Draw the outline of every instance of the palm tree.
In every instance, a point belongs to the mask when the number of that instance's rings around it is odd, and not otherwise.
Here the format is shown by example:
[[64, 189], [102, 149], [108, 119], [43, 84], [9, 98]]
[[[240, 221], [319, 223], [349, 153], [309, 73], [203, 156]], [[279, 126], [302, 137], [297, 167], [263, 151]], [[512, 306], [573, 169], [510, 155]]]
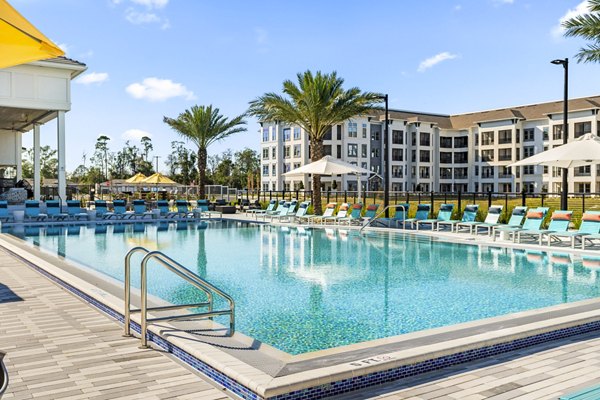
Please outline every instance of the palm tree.
[[[330, 74], [325, 74], [318, 71], [314, 74], [310, 71], [297, 74], [298, 85], [289, 80], [283, 81], [283, 90], [284, 96], [273, 93], [267, 93], [250, 102], [249, 114], [255, 116], [262, 121], [280, 121], [287, 124], [300, 126], [308, 134], [311, 145], [311, 161], [317, 161], [323, 157], [323, 138], [333, 125], [339, 124], [348, 119], [356, 116], [363, 115], [374, 107], [381, 95], [376, 93], [368, 92], [362, 92], [356, 87], [345, 90], [342, 87], [344, 80], [338, 77], [335, 71]], [[320, 176], [313, 175], [312, 190], [312, 202], [316, 213], [321, 214], [321, 187]]]
[[201, 199], [205, 199], [205, 189], [207, 158], [207, 148], [214, 143], [236, 133], [246, 131], [246, 128], [242, 126], [246, 124], [243, 114], [230, 120], [219, 113], [219, 109], [209, 105], [207, 106], [194, 106], [180, 114], [176, 119], [170, 118], [165, 116], [163, 121], [179, 134], [194, 143], [198, 148], [199, 195]]
[[585, 47], [581, 48], [576, 57], [579, 62], [600, 62], [600, 0], [588, 0], [588, 6], [589, 12], [572, 18], [563, 22], [562, 26], [566, 29], [565, 36], [571, 37], [576, 36], [592, 41]]

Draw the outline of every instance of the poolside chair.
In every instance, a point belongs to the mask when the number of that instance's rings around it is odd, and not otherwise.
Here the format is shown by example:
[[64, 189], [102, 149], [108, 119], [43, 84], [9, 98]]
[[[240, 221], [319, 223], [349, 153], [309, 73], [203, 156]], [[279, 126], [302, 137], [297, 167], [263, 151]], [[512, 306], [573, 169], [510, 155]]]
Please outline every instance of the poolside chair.
[[523, 229], [513, 232], [513, 242], [516, 233], [518, 243], [521, 243], [521, 236], [538, 238], [538, 244], [542, 246], [543, 236], [556, 232], [567, 232], [572, 216], [573, 211], [561, 210], [553, 211], [548, 229]]
[[209, 204], [208, 200], [198, 200], [197, 203], [197, 207], [193, 209], [193, 214], [199, 218], [201, 218], [205, 217], [210, 219], [214, 216], [219, 216], [219, 218], [222, 218], [222, 212], [218, 211], [213, 211], [209, 210]]
[[272, 222], [275, 219], [287, 218], [291, 203], [290, 202], [286, 202], [281, 208], [279, 212], [277, 213], [269, 214], [268, 216]]
[[46, 203], [46, 214], [48, 215], [48, 219], [56, 221], [60, 221], [64, 220], [69, 217], [68, 213], [63, 213], [61, 209], [60, 201], [56, 200], [48, 200], [44, 203]]
[[324, 217], [326, 217], [333, 216], [335, 209], [337, 205], [336, 203], [328, 203], [326, 206], [324, 213], [321, 215], [312, 214], [303, 216], [295, 219], [300, 223], [306, 220], [307, 223], [311, 224], [315, 222], [315, 221]]
[[36, 200], [25, 200], [25, 206], [24, 219], [29, 220], [42, 221], [47, 219], [47, 214], [40, 213], [40, 202]]
[[[582, 241], [581, 242], [583, 251], [584, 249], [585, 251], [586, 241], [587, 241], [591, 243], [592, 245], [594, 240], [600, 240], [600, 234], [597, 230], [597, 232], [588, 234], [584, 236], [581, 237]], [[600, 220], [600, 216], [598, 216], [599, 212], [592, 212], [588, 211], [583, 215], [585, 216], [587, 220], [597, 219]], [[583, 222], [583, 218], [582, 216], [582, 220]]]
[[263, 219], [263, 220], [267, 217], [265, 216], [275, 215], [279, 215], [282, 210], [282, 209], [287, 202], [284, 200], [281, 200], [277, 201], [277, 207], [273, 210], [263, 210], [266, 212], [260, 213], [256, 213], [261, 215]]
[[300, 218], [306, 215], [308, 208], [310, 204], [310, 201], [304, 201], [299, 204], [298, 209], [293, 215], [289, 215], [283, 216], [280, 220], [286, 219], [286, 220], [291, 222], [295, 222], [297, 218]]
[[117, 199], [113, 201], [113, 210], [112, 215], [109, 216], [108, 219], [123, 219], [127, 217], [128, 218], [129, 216], [126, 211], [126, 201]]
[[78, 200], [67, 200], [67, 210], [69, 217], [75, 220], [79, 220], [83, 219], [87, 220], [88, 216], [87, 212], [83, 212], [81, 206], [81, 202]]
[[429, 216], [431, 209], [431, 205], [429, 204], [418, 204], [416, 214], [414, 218], [409, 218], [404, 221], [405, 224], [410, 223], [411, 224], [411, 228], [414, 228], [414, 224], [418, 222], [419, 221], [426, 220], [430, 217]]
[[189, 204], [187, 200], [176, 200], [177, 216], [179, 218], [185, 219], [190, 218], [194, 218], [194, 214], [189, 211]]
[[473, 204], [471, 205], [467, 205], [464, 210], [462, 219], [458, 220], [438, 221], [436, 227], [438, 232], [440, 230], [440, 226], [450, 226], [450, 232], [454, 231], [454, 227], [459, 223], [474, 222], [479, 208], [479, 204]]
[[323, 216], [319, 219], [321, 220], [321, 224], [325, 224], [326, 222], [330, 222], [334, 223], [338, 221], [340, 218], [344, 218], [347, 216], [349, 208], [350, 208], [350, 204], [346, 203], [342, 203], [340, 206], [336, 215], [328, 216]]
[[259, 209], [261, 208], [254, 209], [250, 209], [246, 210], [247, 215], [248, 214], [252, 214], [256, 215], [257, 214], [261, 214], [272, 211], [274, 210], [277, 204], [277, 200], [275, 199], [271, 199], [266, 209]]
[[393, 224], [397, 229], [402, 222], [403, 229], [406, 229], [406, 225], [408, 213], [410, 207], [410, 203], [401, 203], [394, 206], [390, 206], [389, 210], [390, 209], [394, 209], [394, 215], [390, 218], [379, 218], [372, 223], [372, 226], [376, 226], [380, 225], [391, 228]]
[[147, 209], [145, 200], [137, 199], [139, 200], [133, 200], [133, 210], [126, 213], [126, 214], [130, 216], [127, 218], [138, 218], [143, 219], [148, 216], [151, 220], [153, 215], [152, 211], [148, 211]]
[[539, 230], [542, 224], [545, 217], [545, 213], [544, 210], [539, 210], [536, 208], [528, 211], [525, 217], [525, 220], [521, 226], [505, 226], [495, 227], [492, 231], [492, 235], [494, 242], [496, 239], [496, 233], [504, 233], [508, 234], [508, 236], [512, 235], [513, 243], [516, 239], [515, 232], [523, 230]]
[[596, 211], [587, 211], [583, 214], [580, 228], [576, 231], [556, 231], [547, 234], [548, 238], [548, 246], [551, 246], [551, 239], [560, 240], [559, 238], [563, 237], [571, 239], [571, 247], [574, 248], [575, 246], [576, 239], [580, 239], [583, 247], [585, 246], [583, 242], [589, 236], [593, 237], [600, 233], [600, 212]]
[[8, 201], [4, 200], [0, 200], [0, 222], [8, 222], [12, 220], [12, 216], [9, 212], [8, 207]]
[[107, 219], [111, 218], [114, 214], [113, 212], [109, 212], [108, 209], [107, 204], [105, 200], [96, 200], [94, 201], [94, 205], [96, 212], [96, 218]]
[[416, 230], [419, 230], [420, 225], [426, 224], [430, 224], [432, 230], [435, 228], [437, 223], [441, 221], [450, 221], [454, 208], [454, 204], [441, 204], [438, 213], [437, 218], [433, 219], [428, 219], [416, 221]]
[[500, 228], [502, 229], [520, 227], [522, 224], [527, 211], [527, 206], [518, 206], [513, 208], [510, 219], [506, 224], [498, 223], [486, 223], [478, 224], [475, 228], [475, 233], [478, 234], [479, 232], [479, 228], [487, 229], [487, 235], [495, 235], [494, 230]]
[[458, 233], [461, 228], [469, 228], [469, 234], [472, 234], [474, 228], [477, 232], [477, 227], [482, 226], [491, 229], [491, 226], [496, 225], [501, 215], [503, 209], [503, 205], [495, 205], [489, 207], [487, 215], [484, 222], [473, 221], [468, 221], [458, 222], [456, 225], [456, 232]]
[[299, 204], [297, 199], [294, 199], [290, 201], [288, 211], [288, 215], [292, 216], [295, 214], [296, 210], [296, 208], [298, 205]]
[[355, 203], [351, 208], [351, 210], [350, 215], [337, 219], [338, 224], [345, 224], [350, 225], [353, 223], [357, 223], [361, 220], [361, 216], [363, 207], [363, 203]]
[[157, 203], [157, 208], [159, 209], [160, 213], [160, 217], [167, 218], [173, 218], [177, 216], [177, 212], [170, 211], [169, 206], [169, 202], [166, 200], [158, 200]]
[[377, 216], [377, 212], [379, 208], [379, 204], [370, 204], [372, 205], [368, 205], [364, 216], [361, 217], [360, 221], [362, 224], [366, 224]]

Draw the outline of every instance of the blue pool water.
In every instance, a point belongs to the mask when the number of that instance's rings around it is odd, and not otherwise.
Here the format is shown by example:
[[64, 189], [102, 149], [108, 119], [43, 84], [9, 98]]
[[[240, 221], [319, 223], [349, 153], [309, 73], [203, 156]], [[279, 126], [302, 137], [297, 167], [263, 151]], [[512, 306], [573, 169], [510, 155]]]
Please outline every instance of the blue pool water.
[[[129, 248], [140, 245], [152, 250], [159, 249], [233, 296], [236, 302], [236, 324], [239, 331], [291, 354], [296, 354], [520, 311], [591, 298], [599, 295], [599, 272], [584, 265], [599, 266], [597, 261], [583, 262], [564, 255], [508, 250], [436, 241], [412, 235], [373, 233], [362, 236], [357, 233], [318, 229], [304, 230], [227, 222], [211, 222], [206, 230], [194, 224], [141, 224], [103, 227], [33, 228], [9, 232], [49, 251], [61, 255], [118, 279], [123, 280], [123, 258]], [[196, 291], [161, 268], [153, 267], [148, 275], [150, 292], [174, 303], [188, 302], [199, 299]]]

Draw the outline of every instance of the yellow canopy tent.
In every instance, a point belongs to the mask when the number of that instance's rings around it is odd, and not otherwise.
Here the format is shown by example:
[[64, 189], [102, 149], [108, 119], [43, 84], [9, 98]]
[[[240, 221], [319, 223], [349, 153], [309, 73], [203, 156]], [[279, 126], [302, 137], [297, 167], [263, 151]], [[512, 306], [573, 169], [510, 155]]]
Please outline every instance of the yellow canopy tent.
[[5, 0], [0, 0], [0, 68], [4, 68], [43, 59], [63, 56], [64, 52], [29, 22]]
[[175, 185], [178, 183], [165, 176], [160, 173], [155, 173], [142, 181], [142, 183], [152, 184], [159, 185]]
[[143, 182], [146, 178], [147, 177], [143, 174], [138, 172], [134, 175], [126, 180], [124, 181], [127, 183], [135, 184], [139, 184]]

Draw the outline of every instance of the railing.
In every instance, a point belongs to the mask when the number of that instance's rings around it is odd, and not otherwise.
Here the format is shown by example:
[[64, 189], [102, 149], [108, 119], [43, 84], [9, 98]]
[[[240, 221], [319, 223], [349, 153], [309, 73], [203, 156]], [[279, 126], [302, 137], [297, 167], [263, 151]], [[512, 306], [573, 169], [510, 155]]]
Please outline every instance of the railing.
[[[200, 277], [163, 253], [158, 251], [150, 251], [143, 247], [133, 247], [125, 257], [125, 317], [124, 336], [131, 336], [130, 326], [131, 320], [131, 313], [141, 312], [140, 330], [142, 347], [147, 347], [147, 330], [149, 322], [154, 322], [180, 319], [209, 318], [216, 316], [229, 315], [230, 319], [229, 336], [233, 335], [235, 331], [235, 303], [232, 297]], [[147, 265], [150, 260], [154, 260], [167, 269], [205, 293], [208, 301], [199, 303], [179, 305], [161, 306], [148, 308], [147, 299], [148, 292], [147, 285]], [[141, 262], [141, 282], [140, 293], [141, 307], [137, 309], [131, 309], [131, 257], [138, 252], [146, 254]], [[207, 312], [200, 312], [160, 317], [148, 318], [148, 311], [167, 311], [181, 309], [200, 308], [207, 307]], [[229, 309], [213, 311], [213, 293], [228, 301]]]
[[358, 234], [362, 234], [362, 231], [374, 221], [376, 220], [387, 211], [391, 208], [398, 209], [396, 208], [401, 208], [403, 211], [404, 217], [402, 222], [403, 224], [403, 229], [405, 229], [405, 221], [407, 217], [406, 208], [402, 205], [390, 205], [386, 207], [383, 210], [377, 214], [371, 219], [369, 219], [360, 229]]

